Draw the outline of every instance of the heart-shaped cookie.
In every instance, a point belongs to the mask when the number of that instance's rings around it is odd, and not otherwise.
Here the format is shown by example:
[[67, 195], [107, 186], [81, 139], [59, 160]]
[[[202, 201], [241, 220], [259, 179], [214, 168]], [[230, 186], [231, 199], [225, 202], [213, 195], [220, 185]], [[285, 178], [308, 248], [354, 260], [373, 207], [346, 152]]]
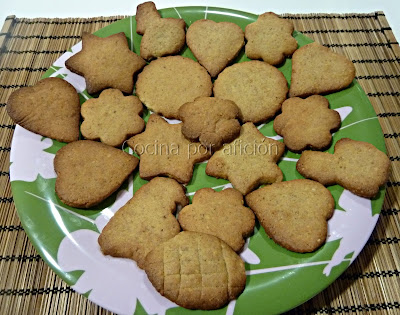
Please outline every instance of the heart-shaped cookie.
[[244, 33], [238, 25], [230, 22], [222, 22], [218, 23], [210, 20], [199, 20], [190, 25], [187, 31], [186, 38], [187, 44], [200, 64], [205, 67], [212, 77], [216, 77], [239, 53], [244, 44]]
[[355, 76], [355, 68], [352, 62], [345, 56], [336, 53], [328, 48], [316, 43], [311, 43], [300, 48], [293, 54], [292, 61], [292, 69], [291, 84], [289, 94], [290, 97], [304, 97], [315, 94], [326, 94], [341, 90], [350, 85]]
[[7, 112], [14, 122], [35, 133], [63, 142], [70, 142], [78, 140], [79, 136], [80, 104], [78, 95], [74, 87], [66, 81], [55, 77], [41, 80], [35, 86], [22, 88], [12, 93], [7, 104]]
[[273, 184], [259, 189], [251, 193], [246, 196], [246, 201], [249, 206], [255, 213], [258, 219], [268, 235], [278, 244], [292, 251], [299, 252], [311, 252], [315, 250], [325, 242], [327, 235], [327, 220], [332, 217], [335, 205], [334, 200], [330, 192], [321, 184], [317, 182], [305, 179], [297, 179]]
[[54, 166], [57, 177], [55, 185], [55, 189], [56, 193], [62, 202], [70, 206], [80, 208], [88, 208], [99, 203], [116, 191], [137, 166], [139, 161], [136, 157], [120, 150], [99, 142], [87, 140], [81, 140], [69, 144], [61, 148], [57, 153], [54, 160]]

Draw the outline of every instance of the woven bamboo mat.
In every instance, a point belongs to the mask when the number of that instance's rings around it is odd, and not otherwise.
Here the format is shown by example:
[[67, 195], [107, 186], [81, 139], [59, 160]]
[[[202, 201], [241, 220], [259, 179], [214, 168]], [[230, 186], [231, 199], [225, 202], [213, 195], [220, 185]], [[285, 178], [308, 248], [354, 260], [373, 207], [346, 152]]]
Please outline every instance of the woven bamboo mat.
[[[291, 312], [300, 314], [309, 313], [325, 314], [378, 312], [384, 314], [398, 314], [400, 310], [400, 253], [399, 246], [400, 234], [399, 205], [400, 195], [400, 145], [399, 141], [400, 121], [400, 48], [382, 11], [368, 14], [327, 14], [283, 15], [293, 21], [296, 29], [332, 49], [348, 56], [355, 64], [357, 71], [357, 79], [369, 97], [379, 118], [384, 134], [387, 148], [391, 161], [391, 173], [381, 216], [374, 232], [361, 254], [342, 276], [324, 291]], [[23, 86], [35, 84], [50, 65], [65, 51], [78, 42], [83, 31], [93, 32], [121, 18], [117, 16], [86, 19], [29, 19], [10, 16], [5, 21], [0, 33], [0, 305], [0, 314], [104, 314], [109, 313], [75, 292], [67, 285], [44, 263], [27, 238], [16, 213], [9, 183], [9, 157], [11, 141], [15, 127], [5, 110], [7, 100], [12, 91]]]

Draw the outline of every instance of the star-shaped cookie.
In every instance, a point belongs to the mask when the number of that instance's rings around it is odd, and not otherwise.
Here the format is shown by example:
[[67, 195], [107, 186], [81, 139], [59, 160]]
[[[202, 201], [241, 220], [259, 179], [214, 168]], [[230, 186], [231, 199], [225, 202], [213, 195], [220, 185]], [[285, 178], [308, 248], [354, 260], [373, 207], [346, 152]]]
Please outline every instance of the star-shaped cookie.
[[118, 89], [128, 94], [132, 94], [134, 82], [133, 77], [139, 71], [146, 65], [146, 62], [139, 56], [129, 49], [126, 37], [123, 32], [115, 34], [102, 38], [96, 36], [85, 32], [82, 36], [82, 50], [68, 59], [65, 63], [66, 67], [71, 71], [84, 77], [86, 82], [88, 94], [93, 94], [107, 88], [113, 88]]
[[296, 98], [298, 97], [287, 99], [282, 106], [282, 113], [275, 118], [273, 126], [276, 132], [284, 138], [285, 145], [292, 151], [296, 152], [304, 150], [308, 147], [312, 149], [321, 150], [328, 147], [332, 140], [332, 132], [339, 128], [341, 121], [339, 113], [337, 111], [329, 109], [329, 102], [324, 96], [314, 95], [306, 99]]
[[186, 139], [181, 131], [182, 123], [178, 124], [169, 124], [163, 118], [156, 114], [152, 114], [149, 119], [146, 126], [145, 132], [134, 136], [126, 142], [140, 157], [139, 173], [140, 177], [147, 180], [157, 176], [168, 176], [175, 179], [181, 183], [188, 183], [192, 177], [194, 164], [205, 160], [210, 157], [210, 152], [198, 142], [192, 142]]
[[224, 145], [224, 147], [215, 153], [210, 159], [206, 167], [206, 174], [212, 176], [229, 180], [235, 188], [245, 195], [262, 184], [268, 184], [282, 181], [283, 177], [282, 172], [276, 163], [284, 153], [285, 145], [281, 142], [266, 137], [255, 127], [253, 123], [247, 123], [242, 126], [239, 137], [229, 144]]
[[149, 60], [155, 58], [178, 53], [183, 47], [185, 43], [185, 32], [186, 24], [183, 19], [167, 18], [162, 18], [157, 10], [155, 4], [150, 1], [140, 4], [137, 8], [136, 19], [137, 25], [136, 30], [138, 34], [143, 35], [140, 46], [140, 54], [144, 59]]
[[272, 65], [276, 65], [282, 63], [286, 56], [291, 56], [296, 49], [298, 45], [296, 40], [291, 36], [294, 30], [294, 26], [290, 21], [282, 19], [276, 13], [268, 12], [259, 16], [257, 21], [246, 26], [245, 31], [245, 35], [247, 42], [245, 49], [246, 55], [251, 59], [261, 59]]
[[124, 96], [122, 92], [116, 89], [107, 89], [102, 92], [98, 98], [91, 99], [82, 104], [81, 109], [81, 114], [84, 120], [81, 126], [81, 132], [84, 137], [91, 140], [99, 140], [108, 145], [116, 147], [121, 146], [126, 139], [134, 135], [139, 133], [143, 130], [145, 125], [144, 120], [140, 117], [143, 107], [138, 97], [132, 95]]

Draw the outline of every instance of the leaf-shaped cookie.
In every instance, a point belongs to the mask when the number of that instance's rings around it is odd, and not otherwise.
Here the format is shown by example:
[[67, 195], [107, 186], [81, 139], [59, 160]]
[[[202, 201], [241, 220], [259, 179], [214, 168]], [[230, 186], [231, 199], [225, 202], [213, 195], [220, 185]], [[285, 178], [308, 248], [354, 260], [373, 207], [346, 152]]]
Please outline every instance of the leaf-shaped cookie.
[[299, 252], [311, 252], [315, 250], [325, 242], [327, 235], [327, 221], [333, 214], [335, 203], [331, 194], [324, 186], [317, 182], [305, 179], [299, 179], [284, 182], [276, 183], [259, 189], [246, 196], [246, 202], [255, 213], [258, 219], [268, 235], [276, 242], [280, 245], [292, 251]]
[[31, 87], [24, 87], [12, 93], [7, 104], [7, 111], [9, 115], [16, 123], [33, 132], [62, 142], [70, 142], [78, 140], [79, 136], [79, 130], [80, 108], [79, 97], [74, 87], [66, 81], [59, 78], [47, 78], [40, 81], [35, 85]]
[[155, 247], [159, 244], [173, 237], [180, 232], [180, 226], [174, 215], [177, 205], [183, 206], [187, 205], [188, 201], [182, 186], [172, 179], [157, 177], [141, 187], [127, 203], [117, 211], [103, 230], [98, 240], [103, 253], [112, 256], [129, 258], [135, 260], [140, 268], [145, 268], [144, 262], [146, 255]]
[[244, 34], [241, 28], [236, 24], [229, 22], [220, 22], [218, 23], [211, 20], [198, 20], [191, 24], [187, 31], [186, 40], [188, 46], [200, 64], [205, 67], [212, 77], [216, 76], [237, 56], [244, 44]]
[[300, 48], [293, 54], [292, 61], [292, 71], [291, 84], [289, 93], [290, 97], [304, 97], [315, 94], [326, 94], [341, 90], [350, 85], [355, 76], [355, 68], [352, 62], [346, 57], [336, 53], [328, 48], [316, 43], [311, 43]]
[[62, 202], [73, 207], [84, 208], [88, 208], [97, 204], [105, 199], [121, 186], [121, 185], [137, 166], [139, 161], [136, 157], [120, 150], [98, 142], [87, 140], [81, 140], [69, 144], [61, 148], [57, 153], [54, 160], [54, 166], [57, 176], [55, 187], [56, 193]]
[[121, 146], [126, 139], [141, 132], [144, 128], [145, 124], [143, 119], [139, 115], [142, 113], [143, 107], [137, 96], [130, 95], [125, 97], [122, 92], [116, 89], [107, 89], [102, 92], [98, 98], [90, 99], [83, 103], [81, 109], [81, 113], [84, 120], [81, 126], [82, 135], [87, 139], [94, 140], [100, 139], [100, 141], [111, 146], [117, 147]]

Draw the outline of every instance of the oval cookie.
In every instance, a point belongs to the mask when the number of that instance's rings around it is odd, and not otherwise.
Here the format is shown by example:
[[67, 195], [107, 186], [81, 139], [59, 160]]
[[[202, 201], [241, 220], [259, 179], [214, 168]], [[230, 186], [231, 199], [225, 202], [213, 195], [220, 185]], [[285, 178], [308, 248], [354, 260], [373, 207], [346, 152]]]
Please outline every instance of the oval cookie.
[[146, 256], [145, 271], [150, 281], [160, 294], [181, 306], [190, 309], [197, 309], [208, 310], [220, 308], [239, 296], [244, 289], [246, 281], [246, 277], [244, 263], [238, 255], [225, 243], [216, 237], [211, 235], [194, 232], [181, 232], [173, 238], [159, 245]]

